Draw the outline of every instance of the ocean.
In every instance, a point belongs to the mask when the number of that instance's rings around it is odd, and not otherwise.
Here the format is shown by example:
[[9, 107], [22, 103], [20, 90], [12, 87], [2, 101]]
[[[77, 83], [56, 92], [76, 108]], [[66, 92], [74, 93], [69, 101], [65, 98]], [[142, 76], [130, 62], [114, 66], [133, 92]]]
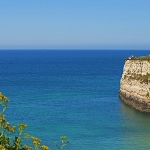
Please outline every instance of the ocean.
[[19, 123], [26, 123], [28, 126], [25, 131], [42, 140], [42, 144], [48, 145], [53, 150], [57, 150], [57, 148], [54, 144], [54, 141], [61, 145], [60, 136], [66, 135], [70, 143], [68, 146], [64, 147], [64, 150], [145, 150], [150, 149], [150, 114], [140, 112], [128, 106], [121, 101], [118, 96], [118, 92], [120, 87], [120, 81], [123, 71], [124, 59], [132, 55], [137, 56], [142, 56], [150, 54], [150, 51], [140, 50], [0, 50], [0, 80], [1, 92], [8, 97], [10, 101], [5, 114], [7, 119], [12, 125], [16, 125]]

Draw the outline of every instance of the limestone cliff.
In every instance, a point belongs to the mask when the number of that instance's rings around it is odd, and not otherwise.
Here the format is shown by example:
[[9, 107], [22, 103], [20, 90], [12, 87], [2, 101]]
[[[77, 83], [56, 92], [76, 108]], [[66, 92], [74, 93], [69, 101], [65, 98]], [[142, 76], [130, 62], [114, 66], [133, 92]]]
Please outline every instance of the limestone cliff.
[[[149, 112], [150, 114], [150, 61], [149, 59], [144, 59], [144, 57], [138, 57], [140, 58], [132, 58], [134, 59], [129, 58], [125, 60], [125, 62], [122, 77], [120, 83], [120, 88], [119, 93], [120, 99], [130, 106], [134, 107], [134, 108], [143, 112]], [[145, 57], [146, 58], [147, 58], [147, 56]], [[149, 55], [148, 57], [150, 57]]]

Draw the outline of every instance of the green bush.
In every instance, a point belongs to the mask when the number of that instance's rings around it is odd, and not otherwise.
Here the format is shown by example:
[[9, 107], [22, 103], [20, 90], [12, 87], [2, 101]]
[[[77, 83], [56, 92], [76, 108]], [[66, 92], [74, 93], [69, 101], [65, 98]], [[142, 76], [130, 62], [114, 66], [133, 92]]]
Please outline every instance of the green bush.
[[148, 84], [148, 81], [150, 74], [148, 73], [145, 75], [132, 73], [127, 75], [126, 76], [125, 74], [124, 79], [132, 80], [136, 80], [140, 81], [141, 85], [143, 83]]
[[[7, 107], [9, 101], [7, 97], [2, 94], [2, 92], [0, 92], [0, 104], [2, 108], [2, 110], [0, 113], [0, 150], [50, 150], [50, 148], [49, 147], [45, 145], [41, 145], [41, 140], [33, 136], [32, 136], [28, 133], [24, 133], [24, 129], [28, 126], [26, 124], [20, 123], [16, 126], [11, 126], [9, 122], [6, 119], [6, 115], [5, 117], [4, 113]], [[66, 146], [69, 142], [66, 136], [62, 136], [61, 139], [61, 146], [57, 146], [59, 145], [55, 142], [56, 147], [60, 150], [62, 150], [64, 146]], [[29, 140], [30, 140], [32, 144], [30, 146], [29, 144]], [[23, 144], [24, 143], [26, 144]]]
[[146, 95], [146, 97], [149, 97], [149, 92], [147, 92]]

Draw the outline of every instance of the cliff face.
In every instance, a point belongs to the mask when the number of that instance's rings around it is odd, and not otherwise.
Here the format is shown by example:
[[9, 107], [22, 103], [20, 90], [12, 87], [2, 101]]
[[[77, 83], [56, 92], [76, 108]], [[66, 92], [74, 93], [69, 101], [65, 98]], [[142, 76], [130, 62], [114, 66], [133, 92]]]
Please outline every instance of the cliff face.
[[119, 93], [120, 99], [130, 106], [134, 107], [134, 108], [143, 112], [148, 112], [150, 113], [150, 74], [150, 61], [144, 60], [135, 60], [129, 59], [125, 61], [122, 77], [120, 83], [120, 89]]

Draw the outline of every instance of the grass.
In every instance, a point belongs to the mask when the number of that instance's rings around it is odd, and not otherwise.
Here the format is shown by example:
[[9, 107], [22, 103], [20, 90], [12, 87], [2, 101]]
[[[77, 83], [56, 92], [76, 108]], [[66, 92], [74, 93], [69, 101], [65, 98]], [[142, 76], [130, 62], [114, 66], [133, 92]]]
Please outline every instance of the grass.
[[125, 61], [128, 60], [138, 60], [145, 61], [143, 60], [150, 61], [150, 55], [146, 55], [148, 56], [142, 56], [138, 57], [132, 56], [125, 59]]

